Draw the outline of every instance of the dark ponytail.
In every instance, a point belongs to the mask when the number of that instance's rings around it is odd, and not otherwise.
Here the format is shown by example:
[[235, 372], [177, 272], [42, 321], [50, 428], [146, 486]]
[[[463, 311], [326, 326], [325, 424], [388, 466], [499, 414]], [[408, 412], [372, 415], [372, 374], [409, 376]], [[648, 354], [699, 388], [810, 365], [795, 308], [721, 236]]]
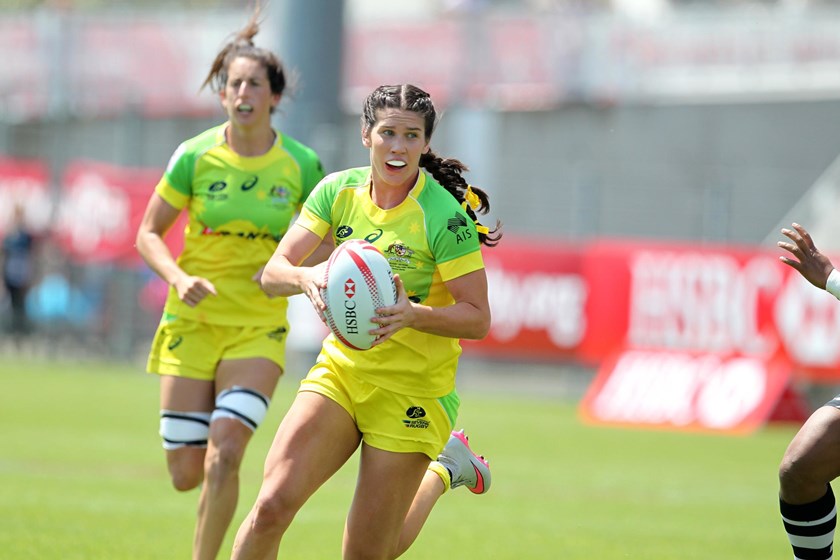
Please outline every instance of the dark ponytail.
[[[477, 219], [477, 213], [484, 215], [489, 211], [489, 198], [484, 190], [468, 184], [461, 174], [469, 169], [463, 163], [456, 159], [439, 157], [431, 151], [421, 155], [419, 165], [428, 171], [464, 208], [468, 215], [476, 223], [480, 243], [490, 247], [497, 245], [502, 236], [500, 223], [497, 219], [495, 228], [490, 230], [480, 224]], [[474, 204], [467, 200], [467, 189], [475, 195]]]

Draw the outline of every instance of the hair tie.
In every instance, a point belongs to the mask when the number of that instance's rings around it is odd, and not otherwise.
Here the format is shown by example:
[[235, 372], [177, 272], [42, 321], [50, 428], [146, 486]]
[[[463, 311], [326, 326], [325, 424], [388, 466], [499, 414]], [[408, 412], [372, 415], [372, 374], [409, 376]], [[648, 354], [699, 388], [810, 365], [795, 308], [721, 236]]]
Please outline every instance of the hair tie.
[[[466, 212], [468, 205], [474, 211], [480, 207], [481, 203], [480, 199], [477, 194], [472, 191], [471, 185], [468, 184], [464, 194], [464, 200], [461, 205]], [[485, 235], [489, 234], [489, 228], [480, 224], [477, 220], [474, 220], [477, 232]]]
[[480, 234], [488, 235], [489, 233], [489, 229], [487, 226], [481, 225], [477, 220], [475, 221], [474, 222], [476, 227], [476, 231]]
[[480, 204], [480, 200], [477, 194], [472, 191], [471, 185], [467, 185], [464, 195], [464, 202], [462, 202], [462, 206], [466, 211], [467, 207], [467, 204], [469, 204], [470, 208], [475, 211], [479, 208]]

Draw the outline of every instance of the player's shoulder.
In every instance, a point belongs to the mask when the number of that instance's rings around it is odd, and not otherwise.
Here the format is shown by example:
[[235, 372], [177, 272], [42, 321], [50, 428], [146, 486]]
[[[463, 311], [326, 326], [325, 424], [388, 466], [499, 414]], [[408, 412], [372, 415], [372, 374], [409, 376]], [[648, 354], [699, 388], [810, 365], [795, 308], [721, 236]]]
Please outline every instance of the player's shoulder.
[[[425, 221], [429, 230], [435, 232], [434, 236], [441, 241], [454, 242], [455, 246], [479, 248], [478, 238], [474, 231], [475, 225], [460, 202], [443, 186], [427, 173], [426, 182], [417, 198], [418, 203], [422, 208]], [[463, 243], [467, 239], [473, 239], [470, 243]]]
[[437, 209], [448, 212], [448, 211], [461, 209], [461, 205], [454, 196], [433, 177], [430, 173], [423, 171], [425, 176], [423, 188], [418, 195], [418, 201], [424, 208], [431, 209]]
[[209, 149], [210, 147], [217, 146], [225, 142], [224, 124], [220, 124], [206, 130], [197, 134], [183, 143], [190, 151], [201, 151]]
[[346, 188], [352, 188], [364, 186], [368, 184], [370, 176], [370, 166], [347, 169], [330, 173], [323, 178], [320, 184], [324, 187], [336, 192]]
[[167, 165], [166, 172], [170, 175], [174, 173], [186, 173], [191, 174], [196, 163], [201, 157], [201, 156], [214, 147], [224, 142], [224, 125], [218, 125], [202, 132], [195, 136], [184, 141], [180, 144], [172, 155]]
[[184, 153], [188, 153], [194, 155], [199, 155], [225, 142], [224, 129], [225, 125], [221, 124], [206, 130], [184, 141], [181, 145], [180, 150]]
[[370, 167], [359, 167], [333, 172], [325, 176], [316, 186], [312, 194], [309, 198], [324, 201], [334, 201], [340, 197], [340, 193], [349, 191], [346, 190], [365, 186], [368, 183], [370, 174]]
[[359, 186], [367, 184], [369, 180], [371, 170], [370, 166], [351, 168], [331, 173], [324, 178], [325, 182], [327, 180], [349, 186]]

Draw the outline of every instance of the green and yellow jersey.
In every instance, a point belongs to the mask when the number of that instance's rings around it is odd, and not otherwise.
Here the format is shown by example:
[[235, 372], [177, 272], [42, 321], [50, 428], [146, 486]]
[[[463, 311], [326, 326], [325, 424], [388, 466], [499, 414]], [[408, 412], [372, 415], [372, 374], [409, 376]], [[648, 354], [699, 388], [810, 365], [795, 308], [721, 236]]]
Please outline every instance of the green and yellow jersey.
[[225, 139], [226, 122], [182, 143], [172, 156], [165, 172], [154, 190], [167, 202], [178, 209], [188, 209], [188, 222], [184, 234], [184, 248], [177, 260], [180, 267], [188, 274], [207, 278], [216, 286], [218, 296], [210, 295], [193, 309], [180, 301], [174, 288], [170, 288], [164, 309], [165, 313], [208, 323], [227, 325], [272, 325], [286, 319], [287, 298], [268, 298], [253, 277], [267, 262], [306, 198], [324, 175], [319, 158], [314, 151], [290, 137], [278, 133], [275, 143], [267, 153], [254, 157], [241, 157], [230, 148]]
[[[394, 272], [399, 274], [411, 301], [440, 308], [455, 302], [443, 283], [484, 267], [475, 225], [454, 197], [430, 176], [421, 170], [416, 183], [404, 201], [395, 208], [384, 210], [373, 204], [370, 195], [370, 167], [363, 167], [331, 174], [318, 185], [306, 202], [297, 223], [323, 238], [331, 228], [336, 244], [351, 239], [365, 239], [379, 248], [387, 258]], [[401, 329], [383, 344], [366, 351], [358, 351], [345, 347], [331, 333], [325, 340], [319, 361], [330, 360], [339, 367], [374, 385], [403, 394], [436, 398], [450, 393], [455, 387], [455, 373], [461, 349], [458, 339], [429, 334], [410, 329]]]

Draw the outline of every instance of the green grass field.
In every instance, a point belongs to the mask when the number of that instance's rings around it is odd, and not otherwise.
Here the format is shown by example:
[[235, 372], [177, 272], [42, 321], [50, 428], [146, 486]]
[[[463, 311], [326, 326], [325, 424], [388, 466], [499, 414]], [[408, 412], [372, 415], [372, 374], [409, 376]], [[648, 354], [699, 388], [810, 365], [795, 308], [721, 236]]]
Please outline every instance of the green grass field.
[[[781, 454], [794, 432], [793, 426], [771, 427], [750, 438], [590, 427], [578, 422], [575, 404], [546, 398], [504, 397], [474, 389], [462, 394], [461, 425], [466, 426], [477, 449], [491, 458], [494, 488], [486, 495], [476, 496], [462, 489], [444, 495], [415, 546], [403, 557], [412, 559], [447, 558], [603, 560], [622, 559], [664, 560], [785, 559], [792, 557], [777, 512], [776, 470]], [[170, 486], [157, 433], [157, 378], [142, 373], [142, 366], [20, 361], [0, 356], [0, 558], [66, 560], [189, 559], [197, 491], [179, 495]], [[281, 546], [281, 558], [321, 560], [339, 558], [343, 522], [354, 486], [356, 464], [352, 461], [304, 506]], [[262, 462], [278, 422], [290, 402], [297, 381], [283, 379], [265, 424], [257, 433], [243, 464], [240, 505], [221, 557], [228, 557], [233, 533], [253, 501], [260, 482]]]

